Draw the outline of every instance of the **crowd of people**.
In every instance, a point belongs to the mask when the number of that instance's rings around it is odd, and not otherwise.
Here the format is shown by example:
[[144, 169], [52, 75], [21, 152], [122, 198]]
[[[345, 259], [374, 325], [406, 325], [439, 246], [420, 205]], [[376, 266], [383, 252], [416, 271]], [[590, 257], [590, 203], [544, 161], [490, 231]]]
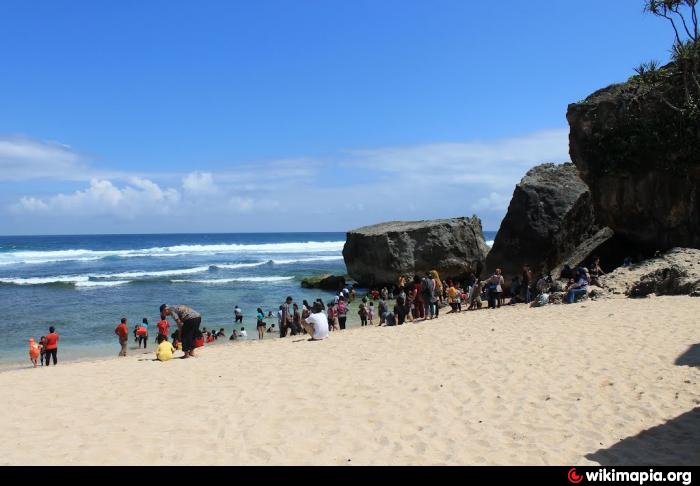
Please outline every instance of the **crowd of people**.
[[[599, 278], [604, 275], [599, 258], [595, 257], [588, 268], [581, 266], [574, 269], [565, 267], [560, 277], [569, 282], [565, 285], [548, 274], [541, 273], [535, 276], [529, 265], [524, 265], [522, 273], [511, 278], [507, 287], [500, 268], [483, 281], [472, 272], [459, 282], [452, 279], [442, 280], [435, 269], [423, 275], [400, 276], [393, 287], [373, 288], [360, 300], [357, 312], [361, 327], [372, 326], [378, 317], [378, 326], [391, 326], [439, 318], [441, 307], [450, 307], [449, 313], [482, 309], [485, 301], [488, 308], [495, 309], [504, 305], [526, 304], [532, 306], [547, 305], [553, 292], [565, 292], [565, 302], [570, 304], [587, 294], [589, 285], [599, 285]], [[306, 334], [313, 340], [325, 340], [331, 332], [346, 329], [350, 304], [358, 297], [354, 286], [345, 286], [327, 304], [320, 298], [311, 303], [304, 299], [300, 305], [289, 295], [279, 307], [275, 323], [266, 324], [266, 320], [275, 319], [272, 311], [265, 312], [259, 306], [255, 314], [258, 341], [264, 339], [265, 334], [279, 333], [280, 338]], [[182, 350], [184, 358], [194, 357], [195, 349], [227, 338], [224, 328], [217, 330], [200, 329], [202, 315], [188, 306], [162, 304], [159, 309], [160, 319], [155, 328], [156, 358], [161, 361], [172, 359], [176, 350]], [[53, 325], [38, 343], [32, 337], [29, 341], [29, 357], [34, 366], [56, 364], [59, 336]], [[147, 349], [150, 332], [148, 318], [143, 318], [140, 324], [133, 326], [132, 335], [138, 349]], [[233, 309], [234, 328], [227, 340], [247, 339], [242, 308], [237, 305]], [[120, 346], [119, 357], [126, 357], [129, 338], [128, 318], [122, 318], [114, 331]], [[168, 317], [176, 323], [176, 329], [171, 333]], [[394, 300], [393, 308], [388, 304]]]

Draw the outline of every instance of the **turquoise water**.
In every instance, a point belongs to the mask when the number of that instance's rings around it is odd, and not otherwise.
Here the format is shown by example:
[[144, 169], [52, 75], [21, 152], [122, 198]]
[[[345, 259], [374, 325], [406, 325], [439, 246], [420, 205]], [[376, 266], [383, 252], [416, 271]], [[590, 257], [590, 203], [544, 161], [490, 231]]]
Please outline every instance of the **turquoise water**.
[[[127, 317], [131, 327], [146, 316], [153, 327], [158, 320], [160, 303], [186, 304], [203, 314], [202, 326], [210, 329], [223, 327], [228, 335], [233, 328], [233, 307], [239, 304], [245, 315], [244, 324], [251, 339], [255, 337], [254, 314], [257, 307], [275, 312], [287, 295], [293, 296], [296, 301], [332, 298], [332, 293], [300, 288], [300, 280], [310, 275], [326, 273], [345, 274], [346, 270], [341, 253], [345, 238], [345, 233], [286, 233], [280, 234], [125, 235], [0, 237], [0, 303], [4, 311], [0, 325], [0, 360], [1, 364], [27, 363], [27, 341], [30, 336], [39, 339], [52, 324], [60, 335], [59, 358], [65, 360], [114, 354], [118, 351], [113, 331], [121, 317]], [[486, 240], [493, 239], [494, 233], [486, 233]]]

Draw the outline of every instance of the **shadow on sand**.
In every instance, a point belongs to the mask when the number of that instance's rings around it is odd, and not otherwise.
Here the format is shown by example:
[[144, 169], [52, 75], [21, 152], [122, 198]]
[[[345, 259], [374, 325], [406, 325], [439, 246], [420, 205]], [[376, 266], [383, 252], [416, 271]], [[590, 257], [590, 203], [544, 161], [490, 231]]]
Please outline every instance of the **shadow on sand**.
[[661, 425], [646, 430], [635, 436], [627, 438], [607, 449], [602, 449], [586, 455], [587, 459], [594, 461], [604, 466], [617, 466], [621, 465], [638, 466], [690, 466], [700, 464], [700, 406]]
[[683, 366], [696, 367], [700, 367], [700, 344], [695, 344], [690, 346], [688, 350], [677, 358], [674, 365]]

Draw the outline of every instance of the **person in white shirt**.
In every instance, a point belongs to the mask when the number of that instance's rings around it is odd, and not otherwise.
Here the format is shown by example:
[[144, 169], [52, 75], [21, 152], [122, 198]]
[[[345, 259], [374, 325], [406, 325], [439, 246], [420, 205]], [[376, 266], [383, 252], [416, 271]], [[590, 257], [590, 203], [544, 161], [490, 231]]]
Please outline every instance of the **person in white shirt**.
[[246, 332], [244, 327], [241, 327], [239, 334], [240, 337], [244, 339], [247, 339], [247, 332]]
[[322, 340], [328, 338], [329, 332], [328, 319], [321, 306], [318, 302], [315, 302], [312, 310], [312, 314], [301, 323], [303, 327], [312, 338], [312, 340]]

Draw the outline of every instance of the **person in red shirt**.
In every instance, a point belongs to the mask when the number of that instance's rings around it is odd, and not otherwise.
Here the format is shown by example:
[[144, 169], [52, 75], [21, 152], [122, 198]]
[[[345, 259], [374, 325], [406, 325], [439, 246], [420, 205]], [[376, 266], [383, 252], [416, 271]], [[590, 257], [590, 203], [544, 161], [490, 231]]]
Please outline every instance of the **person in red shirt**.
[[161, 316], [161, 320], [157, 323], [158, 335], [162, 335], [163, 336], [167, 339], [167, 338], [169, 334], [169, 327], [170, 327], [169, 323], [165, 318], [164, 316]]
[[53, 362], [54, 366], [57, 365], [57, 348], [59, 339], [59, 335], [55, 331], [55, 329], [52, 325], [49, 329], [49, 333], [46, 337], [45, 355], [45, 360], [46, 366], [49, 366], [51, 357], [53, 357]]
[[122, 318], [120, 324], [116, 327], [115, 332], [118, 337], [121, 348], [120, 352], [118, 356], [123, 357], [127, 356], [128, 331], [126, 318]]

